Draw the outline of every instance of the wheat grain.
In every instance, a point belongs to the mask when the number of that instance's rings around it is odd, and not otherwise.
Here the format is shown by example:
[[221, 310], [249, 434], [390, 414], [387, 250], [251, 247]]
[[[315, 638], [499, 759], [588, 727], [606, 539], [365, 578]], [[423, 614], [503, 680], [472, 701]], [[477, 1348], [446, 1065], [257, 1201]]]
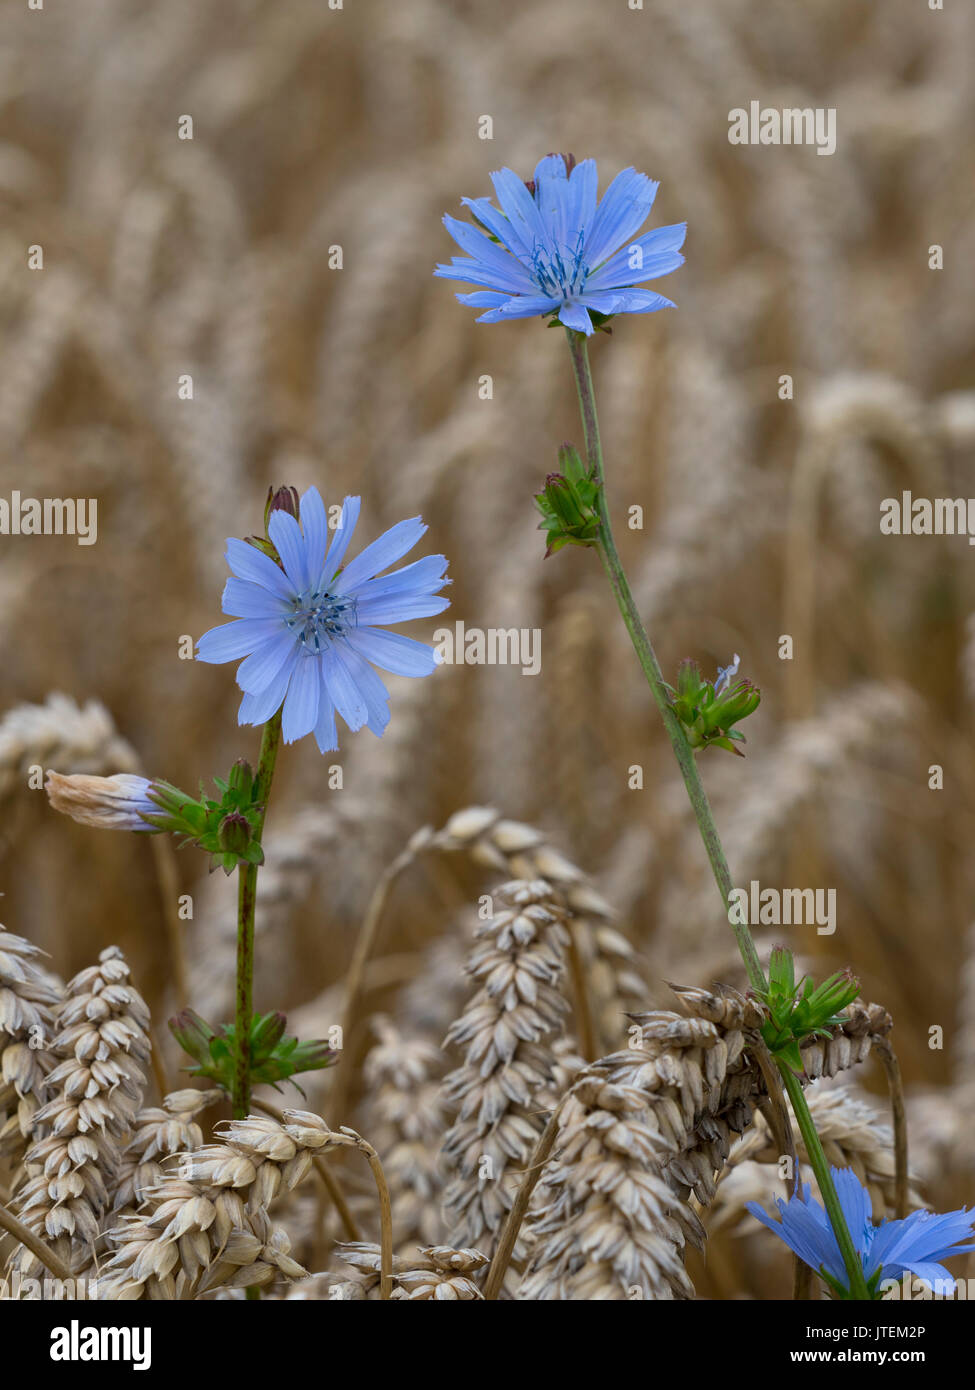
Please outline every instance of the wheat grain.
[[550, 883], [572, 915], [575, 938], [586, 969], [586, 977], [598, 1033], [597, 1044], [600, 1050], [619, 1042], [624, 1033], [623, 1018], [626, 1008], [643, 996], [643, 984], [636, 968], [635, 954], [626, 939], [609, 925], [613, 910], [576, 866], [548, 843], [541, 830], [504, 818], [490, 808], [473, 806], [455, 813], [429, 841], [429, 848], [448, 853], [464, 852], [477, 864], [522, 880], [543, 879]]
[[[412, 1301], [477, 1301], [483, 1296], [471, 1276], [486, 1265], [487, 1258], [477, 1250], [452, 1248], [447, 1246], [419, 1248], [418, 1256], [410, 1260], [404, 1256], [394, 1263], [392, 1299]], [[339, 1282], [337, 1297], [367, 1298], [379, 1286], [380, 1251], [378, 1246], [365, 1243], [341, 1243], [336, 1248], [337, 1255], [357, 1272], [354, 1280]]]
[[162, 1179], [164, 1171], [162, 1161], [168, 1156], [197, 1150], [203, 1146], [203, 1133], [196, 1121], [201, 1111], [221, 1099], [222, 1092], [185, 1089], [166, 1094], [162, 1106], [141, 1110], [137, 1116], [130, 1136], [122, 1154], [117, 1184], [113, 1198], [114, 1222], [118, 1223], [121, 1214], [125, 1214], [137, 1207], [146, 1191]]
[[364, 1077], [367, 1100], [365, 1125], [384, 1161], [398, 1237], [404, 1246], [435, 1241], [442, 1232], [439, 1205], [442, 1183], [436, 1154], [447, 1122], [439, 1091], [444, 1059], [439, 1049], [424, 1040], [406, 1040], [388, 1017], [375, 1016], [371, 1025], [377, 1040], [365, 1058]]
[[642, 1089], [632, 1083], [633, 1072], [640, 1066], [641, 1054], [636, 1051], [596, 1063], [576, 1081], [561, 1111], [558, 1153], [543, 1179], [544, 1191], [530, 1225], [534, 1246], [527, 1274], [517, 1292], [522, 1299], [605, 1299], [693, 1297], [693, 1292], [682, 1262], [683, 1228], [690, 1214], [679, 1220], [680, 1198], [661, 1175], [658, 1157], [666, 1147]]
[[[129, 967], [116, 946], [101, 951], [98, 964], [82, 971], [67, 983], [56, 1011], [49, 1050], [56, 1063], [46, 1079], [47, 1100], [34, 1116], [33, 1141], [25, 1157], [24, 1180], [16, 1192], [18, 1214], [27, 1226], [37, 1232], [76, 1273], [89, 1264], [119, 1175], [123, 1147], [139, 1113], [145, 1079], [143, 1068], [149, 1058], [148, 1009], [129, 981]], [[33, 1275], [39, 1267], [35, 1257], [22, 1249], [12, 1261], [22, 1274]]]
[[113, 1252], [97, 1277], [100, 1299], [189, 1298], [222, 1285], [230, 1287], [262, 1286], [278, 1279], [302, 1278], [306, 1272], [289, 1256], [290, 1243], [285, 1232], [271, 1222], [266, 1209], [280, 1190], [291, 1191], [309, 1171], [313, 1156], [339, 1141], [320, 1118], [305, 1111], [285, 1111], [283, 1123], [270, 1118], [253, 1117], [221, 1126], [220, 1141], [183, 1154], [176, 1169], [167, 1168], [158, 1182], [147, 1191], [139, 1212], [123, 1216], [106, 1235]]
[[466, 971], [480, 988], [448, 1031], [446, 1042], [465, 1048], [464, 1064], [447, 1076], [443, 1084], [443, 1103], [458, 1114], [442, 1145], [443, 1163], [452, 1176], [443, 1197], [450, 1243], [490, 1251], [512, 1199], [510, 1168], [525, 1164], [544, 1125], [537, 1111], [536, 1093], [556, 1080], [551, 1042], [560, 1034], [567, 1005], [560, 991], [568, 943], [565, 913], [546, 881], [512, 881], [497, 893], [493, 916], [479, 924]]
[[25, 940], [0, 926], [0, 1153], [16, 1169], [22, 1161], [33, 1128], [36, 1112], [45, 1099], [47, 1077], [56, 1063], [49, 1046], [54, 1032], [55, 1014], [62, 997], [60, 988], [39, 965], [40, 951]]

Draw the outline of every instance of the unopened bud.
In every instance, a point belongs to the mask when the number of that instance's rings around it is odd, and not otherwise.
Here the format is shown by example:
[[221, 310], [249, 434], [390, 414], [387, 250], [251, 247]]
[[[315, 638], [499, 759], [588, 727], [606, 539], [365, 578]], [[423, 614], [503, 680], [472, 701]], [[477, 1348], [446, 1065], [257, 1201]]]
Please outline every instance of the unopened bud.
[[253, 771], [250, 765], [246, 760], [241, 758], [235, 762], [228, 777], [228, 788], [236, 793], [245, 801], [250, 800], [254, 777]]
[[284, 1035], [287, 1020], [285, 1014], [278, 1012], [254, 1017], [251, 1027], [251, 1047], [253, 1060], [260, 1059], [270, 1054]]
[[273, 511], [283, 510], [297, 519], [299, 515], [299, 494], [296, 488], [289, 486], [283, 486], [276, 489], [269, 487], [265, 510], [265, 529]]
[[191, 1009], [186, 1009], [169, 1020], [168, 1024], [170, 1031], [183, 1050], [197, 1062], [202, 1063], [210, 1059], [210, 1042], [216, 1035], [211, 1026], [200, 1016]]
[[238, 812], [231, 812], [221, 820], [218, 830], [218, 837], [220, 848], [223, 852], [238, 855], [243, 855], [249, 846], [252, 836], [251, 827], [246, 817]]
[[48, 771], [45, 786], [52, 808], [82, 823], [100, 828], [149, 832], [156, 828], [146, 817], [159, 817], [161, 808], [148, 797], [153, 783], [145, 778], [129, 774], [118, 774], [108, 777], [79, 774], [64, 775]]

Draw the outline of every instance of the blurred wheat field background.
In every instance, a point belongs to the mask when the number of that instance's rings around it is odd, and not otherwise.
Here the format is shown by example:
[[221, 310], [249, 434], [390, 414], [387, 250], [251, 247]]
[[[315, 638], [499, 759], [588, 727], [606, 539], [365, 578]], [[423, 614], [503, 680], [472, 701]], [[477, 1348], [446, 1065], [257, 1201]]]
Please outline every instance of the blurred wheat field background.
[[[178, 891], [194, 900], [184, 931], [191, 997], [178, 997], [153, 853], [141, 837], [101, 835], [53, 814], [28, 771], [135, 771], [191, 787], [258, 749], [256, 730], [238, 729], [232, 673], [179, 659], [179, 641], [218, 622], [225, 537], [258, 531], [268, 484], [317, 485], [329, 503], [362, 493], [362, 539], [419, 512], [452, 568], [450, 623], [541, 630], [542, 669], [446, 665], [428, 682], [393, 681], [392, 723], [382, 739], [346, 733], [336, 756], [296, 744], [280, 758], [258, 893], [256, 1007], [285, 1009], [293, 1030], [314, 1038], [337, 1021], [343, 983], [377, 879], [422, 826], [449, 831], [415, 847], [390, 889], [359, 1022], [338, 1069], [308, 1078], [306, 1105], [392, 1152], [397, 1248], [444, 1244], [458, 1232], [440, 1213], [451, 1162], [434, 1162], [452, 1111], [441, 1081], [462, 1055], [445, 1037], [473, 991], [464, 975], [478, 895], [507, 879], [544, 877], [586, 898], [604, 1050], [626, 1046], [628, 1010], [674, 1009], [670, 985], [745, 984], [683, 788], [594, 555], [571, 549], [546, 560], [532, 502], [563, 438], [582, 442], [563, 339], [534, 321], [483, 328], [431, 271], [452, 252], [440, 219], [504, 164], [525, 174], [550, 149], [598, 159], [602, 182], [629, 164], [661, 181], [653, 223], [688, 220], [687, 264], [661, 287], [679, 310], [619, 321], [592, 345], [612, 503], [636, 597], [669, 679], [685, 655], [712, 671], [736, 653], [763, 693], [743, 761], [708, 752], [701, 767], [736, 881], [836, 888], [838, 930], [767, 929], [820, 975], [853, 964], [868, 999], [886, 1007], [908, 1089], [912, 1172], [924, 1200], [938, 1210], [972, 1201], [971, 1117], [975, 1086], [975, 768], [970, 757], [975, 680], [975, 583], [964, 537], [882, 537], [878, 505], [887, 496], [967, 497], [975, 432], [975, 305], [966, 274], [975, 253], [973, 14], [969, 8], [779, 0], [649, 0], [636, 12], [622, 0], [348, 0], [339, 12], [316, 0], [85, 0], [35, 11], [6, 0], [0, 50], [0, 494], [98, 498], [98, 538], [0, 536], [0, 840], [3, 925], [42, 949], [65, 980], [117, 944], [152, 1012], [170, 1084], [185, 1085], [163, 1021], [188, 1002], [210, 1019], [231, 1014], [236, 886], [189, 848], [177, 856]], [[687, 1261], [698, 1297], [776, 1297], [792, 1276], [741, 1205], [773, 1190], [767, 1135], [753, 1129], [710, 1209], [708, 1258]], [[836, 1154], [859, 1155], [880, 1205], [890, 1169], [884, 1072], [874, 1063], [815, 1086]], [[837, 151], [729, 144], [728, 112], [750, 103], [837, 108]], [[280, 1216], [300, 1264], [335, 1280], [337, 1221], [304, 1188], [286, 1199]], [[363, 1239], [377, 1239], [369, 1172], [340, 1165]], [[327, 1108], [340, 1069], [346, 1113]], [[644, 509], [643, 531], [621, 524], [631, 506]], [[31, 245], [44, 247], [44, 271], [26, 268]], [[780, 635], [793, 636], [795, 659], [779, 660]], [[193, 140], [176, 138], [182, 115], [193, 115]], [[944, 270], [929, 269], [930, 246], [944, 247]]]

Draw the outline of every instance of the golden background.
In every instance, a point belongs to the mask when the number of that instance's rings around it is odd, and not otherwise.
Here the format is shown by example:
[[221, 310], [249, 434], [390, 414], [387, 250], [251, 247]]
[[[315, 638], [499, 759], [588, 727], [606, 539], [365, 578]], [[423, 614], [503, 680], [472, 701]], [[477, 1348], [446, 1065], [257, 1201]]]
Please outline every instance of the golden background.
[[[383, 740], [345, 733], [340, 754], [323, 760], [309, 740], [282, 753], [271, 809], [256, 1003], [296, 1010], [342, 976], [372, 884], [412, 831], [477, 802], [536, 826], [594, 878], [639, 952], [648, 1005], [670, 1006], [666, 983], [739, 979], [731, 941], [672, 759], [595, 557], [572, 549], [545, 561], [532, 502], [563, 438], [581, 441], [564, 338], [535, 320], [485, 328], [431, 270], [455, 250], [439, 220], [504, 164], [526, 176], [550, 149], [598, 159], [602, 184], [628, 164], [662, 181], [651, 222], [688, 221], [685, 267], [656, 285], [679, 309], [619, 320], [592, 344], [611, 498], [631, 579], [666, 674], [689, 654], [711, 672], [735, 652], [764, 693], [742, 761], [711, 751], [703, 769], [737, 882], [836, 888], [838, 930], [768, 929], [821, 973], [850, 964], [895, 1018], [894, 1040], [914, 1096], [915, 1164], [935, 1205], [971, 1200], [971, 1154], [959, 1152], [975, 1080], [975, 954], [972, 949], [972, 553], [962, 537], [882, 538], [878, 504], [887, 495], [968, 496], [974, 424], [973, 13], [961, 5], [775, 0], [623, 1], [350, 0], [337, 12], [320, 0], [48, 0], [42, 12], [4, 4], [0, 56], [0, 495], [97, 497], [98, 544], [85, 549], [69, 537], [0, 537], [0, 839], [4, 925], [43, 945], [66, 974], [118, 941], [155, 1011], [176, 1009], [153, 856], [137, 838], [94, 833], [52, 814], [26, 769], [118, 771], [112, 734], [61, 712], [27, 713], [54, 692], [101, 703], [145, 770], [190, 788], [258, 748], [256, 731], [237, 728], [233, 671], [179, 660], [178, 641], [218, 622], [225, 536], [258, 531], [267, 484], [318, 485], [329, 502], [362, 493], [358, 545], [417, 511], [431, 524], [422, 550], [451, 557], [452, 607], [442, 621], [542, 630], [542, 673], [531, 679], [512, 667], [445, 667], [423, 683], [391, 678], [393, 720]], [[178, 856], [179, 889], [195, 898], [186, 938], [199, 1009], [219, 1008], [232, 964], [233, 886], [188, 848]], [[381, 952], [427, 970], [427, 944], [464, 930], [455, 909], [478, 890], [416, 871], [396, 889]], [[728, 112], [750, 103], [837, 108], [837, 152], [728, 144]], [[27, 270], [29, 245], [43, 246], [44, 271]], [[625, 530], [631, 505], [644, 508], [644, 530]], [[193, 402], [176, 399], [182, 373], [193, 375]], [[344, 789], [328, 789], [328, 764], [342, 764]], [[644, 790], [628, 789], [630, 765], [644, 766]], [[944, 790], [928, 789], [930, 765], [944, 766]], [[930, 245], [944, 247], [944, 270], [928, 269]], [[794, 401], [779, 400], [780, 375], [793, 376]], [[396, 1011], [391, 987], [370, 1003]], [[778, 659], [787, 632], [796, 657]]]

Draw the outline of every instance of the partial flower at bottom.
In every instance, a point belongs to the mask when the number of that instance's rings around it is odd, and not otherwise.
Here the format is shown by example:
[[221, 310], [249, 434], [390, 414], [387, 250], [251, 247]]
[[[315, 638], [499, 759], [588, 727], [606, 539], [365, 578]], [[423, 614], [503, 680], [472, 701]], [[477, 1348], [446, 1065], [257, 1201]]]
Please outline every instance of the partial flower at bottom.
[[[953, 1280], [940, 1261], [952, 1255], [973, 1250], [975, 1245], [960, 1243], [973, 1236], [973, 1214], [963, 1209], [941, 1215], [918, 1209], [903, 1219], [872, 1224], [870, 1196], [851, 1169], [832, 1167], [831, 1171], [842, 1210], [868, 1285], [910, 1273], [931, 1286], [953, 1284]], [[821, 1274], [839, 1294], [848, 1296], [848, 1277], [836, 1237], [823, 1206], [810, 1198], [810, 1187], [804, 1184], [801, 1195], [775, 1201], [782, 1220], [777, 1221], [755, 1202], [746, 1203], [749, 1211], [778, 1236], [802, 1261]]]

